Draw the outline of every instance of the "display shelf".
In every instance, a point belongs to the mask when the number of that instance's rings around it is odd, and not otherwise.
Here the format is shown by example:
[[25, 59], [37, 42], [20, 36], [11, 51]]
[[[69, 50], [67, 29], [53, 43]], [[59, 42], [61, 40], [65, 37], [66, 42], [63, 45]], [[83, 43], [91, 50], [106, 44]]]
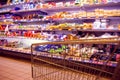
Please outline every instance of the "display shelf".
[[[40, 38], [34, 38], [34, 37], [24, 37], [24, 36], [0, 36], [0, 38], [4, 38], [4, 39], [11, 39], [14, 40], [14, 39], [17, 39], [19, 41], [19, 40], [23, 40], [24, 41], [24, 40], [38, 40], [39, 41], [40, 40], [41, 42], [47, 42], [47, 40], [44, 40]], [[13, 39], [12, 38], [13, 38]], [[38, 43], [38, 42], [37, 42]]]
[[18, 48], [6, 47], [0, 46], [0, 49], [12, 51], [25, 53], [27, 54], [31, 54], [31, 53], [30, 49], [26, 49], [28, 50], [22, 48]]
[[14, 11], [10, 11], [12, 12], [10, 13], [23, 15], [26, 14], [39, 13], [40, 14], [47, 15], [47, 13], [43, 11], [41, 10], [43, 9], [32, 9], [28, 10], [22, 10]]
[[108, 8], [114, 8], [115, 7], [120, 8], [119, 4], [120, 6], [120, 2], [116, 3], [113, 3], [101, 4], [87, 5], [81, 6], [77, 6], [63, 7], [57, 7], [45, 9], [44, 8], [40, 9], [35, 9], [27, 10], [23, 10], [13, 11], [11, 12], [15, 14], [16, 12], [16, 14], [21, 13], [23, 13], [30, 12], [28, 13], [33, 12], [41, 12], [45, 14], [53, 12], [57, 12], [66, 11], [72, 11], [70, 10], [74, 11], [85, 10], [89, 10], [97, 8], [95, 7], [100, 8], [101, 8], [105, 7], [103, 8], [108, 7], [106, 8], [110, 7]]
[[[89, 5], [85, 5], [85, 8], [87, 6], [88, 8], [88, 6], [101, 7], [107, 7], [118, 6], [119, 8], [119, 3], [120, 1], [112, 1], [114, 2], [110, 2], [102, 4], [97, 4]], [[13, 3], [7, 4], [0, 6], [0, 8], [4, 8], [8, 7], [11, 8], [15, 7], [19, 5], [19, 6], [25, 4], [27, 4], [32, 3], [30, 2], [22, 2], [20, 3]], [[40, 2], [46, 3], [49, 2], [63, 2], [74, 1], [76, 0], [45, 0]], [[35, 1], [32, 2], [33, 4], [34, 2]]]
[[76, 1], [74, 0], [44, 0], [44, 2], [63, 2], [72, 1]]
[[60, 21], [68, 21], [66, 20], [70, 21], [83, 20], [88, 20], [86, 19], [90, 20], [101, 19], [120, 19], [120, 16], [111, 16], [103, 17], [99, 16], [101, 17], [86, 17], [74, 18], [70, 18], [66, 19], [64, 18], [56, 19], [52, 19], [59, 22]]
[[63, 7], [57, 7], [45, 9], [41, 9], [41, 11], [48, 12], [46, 13], [55, 12], [68, 11], [72, 11], [70, 10], [74, 11], [87, 10], [91, 10], [97, 8], [95, 7], [99, 8], [103, 8], [107, 7], [108, 9], [108, 6], [110, 10], [110, 8], [119, 7], [120, 8], [119, 4], [120, 6], [120, 2], [117, 3], [113, 3], [101, 4], [85, 5], [83, 6], [77, 6]]
[[74, 18], [70, 19], [51, 19], [47, 20], [43, 19], [45, 20], [40, 19], [36, 19], [26, 20], [13, 20], [13, 22], [18, 23], [26, 23], [30, 22], [31, 23], [38, 22], [47, 23], [45, 22], [50, 23], [60, 23], [71, 22], [78, 23], [82, 23], [82, 21], [87, 20], [92, 20], [92, 21], [96, 19], [94, 18]]
[[15, 58], [28, 59], [30, 60], [31, 56], [30, 53], [18, 52], [9, 50], [1, 49], [0, 47], [0, 52], [1, 54], [0, 55], [7, 56], [9, 56]]
[[79, 30], [77, 31], [88, 32], [120, 32], [120, 30], [114, 29], [93, 29], [91, 30]]
[[109, 8], [114, 9], [114, 8], [117, 9], [115, 8], [119, 9], [120, 8], [119, 4], [120, 6], [120, 2], [119, 1], [117, 2], [113, 2], [101, 4], [96, 4], [90, 5], [86, 5], [82, 6], [85, 8], [83, 9], [89, 9], [102, 8], [106, 8], [111, 9]]
[[[13, 41], [11, 42], [16, 41], [24, 44], [24, 47], [28, 47], [29, 45], [29, 47], [33, 44], [37, 43], [41, 43], [48, 42], [48, 43], [53, 41], [55, 40], [49, 40], [49, 38], [42, 38], [28, 37], [22, 37], [18, 36], [20, 37], [16, 36], [10, 36], [12, 37], [5, 36], [1, 36], [0, 39], [5, 39], [9, 42]], [[117, 41], [119, 37], [109, 37], [103, 38], [99, 37], [96, 37], [92, 38], [81, 38], [77, 40], [76, 38], [76, 42], [80, 43], [83, 42], [83, 44], [88, 44], [92, 43], [97, 44], [99, 42], [103, 42], [98, 44], [105, 44], [106, 43], [112, 45], [118, 45], [119, 41]], [[71, 42], [75, 40], [61, 40], [61, 41], [65, 42], [63, 41], [68, 42], [66, 41], [73, 43]], [[112, 43], [113, 42], [115, 43]]]
[[8, 22], [6, 21], [10, 22], [13, 22], [13, 19], [7, 18], [3, 19], [0, 19], [0, 22]]
[[12, 20], [14, 19], [8, 18], [0, 18], [0, 20]]
[[11, 12], [9, 11], [0, 11], [0, 15], [3, 14], [11, 14]]
[[42, 30], [34, 29], [28, 29], [30, 30], [26, 29], [8, 29], [12, 32], [23, 31], [39, 31], [40, 32]]
[[62, 23], [68, 22], [73, 23], [82, 23], [87, 21], [88, 22], [94, 22], [96, 18], [97, 19], [101, 19], [114, 20], [120, 20], [120, 17], [117, 17], [110, 16], [106, 17], [97, 17], [99, 18], [93, 17], [86, 17], [76, 18], [72, 18], [64, 19], [66, 18], [57, 19], [53, 19], [53, 22]]
[[14, 4], [6, 5], [8, 4], [0, 6], [0, 10], [2, 8], [12, 7], [13, 5]]
[[[7, 7], [12, 8], [13, 8], [19, 5], [20, 7], [22, 5], [32, 3], [30, 2], [23, 2], [19, 3], [13, 3], [15, 4], [11, 3], [9, 5], [7, 4], [1, 6], [0, 9], [3, 8], [9, 8]], [[33, 1], [33, 3], [34, 3], [34, 2]]]
[[48, 32], [77, 32], [75, 31], [79, 32], [77, 31], [86, 32], [120, 32], [120, 30], [114, 29], [83, 29], [79, 30], [81, 29], [77, 30], [63, 30], [65, 29], [61, 30], [56, 30], [58, 29], [54, 30], [49, 30], [35, 29], [8, 29], [11, 31], [36, 31], [41, 32], [39, 31]]
[[18, 23], [24, 23], [33, 22], [31, 23], [38, 22], [44, 22], [42, 23], [46, 22], [51, 23], [56, 23], [54, 22], [59, 23], [63, 23], [67, 22], [74, 23], [82, 23], [86, 20], [89, 20], [91, 22], [95, 21], [95, 19], [102, 19], [113, 20], [114, 19], [119, 20], [120, 18], [120, 17], [114, 17], [110, 16], [112, 17], [97, 17], [99, 18], [93, 17], [88, 17], [90, 18], [85, 17], [77, 18], [72, 18], [64, 19], [66, 18], [56, 19], [34, 19], [26, 20], [28, 19], [20, 20], [13, 20], [13, 22]]
[[42, 45], [51, 44], [55, 45], [56, 44], [64, 44], [62, 45], [67, 44], [76, 44], [74, 43], [79, 44], [106, 44], [115, 43], [119, 44], [120, 42], [120, 37], [112, 37], [108, 38], [96, 38], [92, 39], [94, 38], [90, 39], [86, 39], [74, 40], [61, 41], [53, 42], [45, 42], [41, 43], [33, 44], [35, 46]]
[[41, 30], [44, 32], [56, 32], [65, 31], [74, 32], [78, 31], [85, 32], [120, 32], [120, 30], [107, 29], [84, 29], [86, 30], [82, 29], [80, 30]]
[[[33, 44], [31, 48], [32, 48], [31, 51], [32, 49], [32, 54], [36, 56], [36, 58], [39, 58], [40, 56], [45, 57], [43, 56], [47, 57], [59, 59], [63, 60], [64, 59], [68, 60], [69, 61], [74, 61], [86, 63], [95, 64], [100, 65], [104, 65], [116, 67], [117, 63], [118, 62], [109, 61], [107, 64], [107, 62], [103, 60], [99, 60], [95, 61], [96, 60], [91, 60], [87, 58], [78, 57], [67, 55], [68, 52], [69, 55], [68, 50], [66, 54], [66, 52], [63, 51], [63, 54], [61, 51], [61, 54], [57, 53], [56, 54], [54, 53], [50, 53], [46, 51], [38, 51], [37, 52], [36, 47], [42, 45], [43, 46], [48, 44], [53, 45], [68, 45], [83, 44], [105, 44], [114, 43], [118, 43], [118, 46], [120, 42], [120, 38], [111, 38], [107, 39], [105, 38], [103, 39], [90, 39], [86, 40], [88, 39], [79, 40], [71, 41], [67, 41], [53, 42], [49, 42], [41, 43]], [[73, 53], [74, 55], [74, 52]]]
[[50, 23], [52, 21], [48, 20], [36, 19], [32, 19], [28, 20], [24, 19], [26, 20], [13, 20], [13, 22], [18, 23], [35, 23], [33, 22], [42, 23]]
[[69, 31], [74, 32], [75, 31], [88, 32], [120, 32], [120, 30], [112, 29], [83, 29], [79, 30], [41, 30], [44, 31], [49, 31], [47, 32], [52, 31], [56, 31], [54, 32], [63, 31]]
[[[74, 0], [44, 0], [44, 2], [62, 2], [67, 1], [65, 2], [70, 1], [76, 1]], [[119, 0], [112, 0], [112, 2], [120, 2]], [[108, 1], [108, 3], [109, 3], [109, 2]]]
[[[102, 65], [106, 63], [105, 62], [101, 60], [99, 61], [85, 60], [83, 60], [79, 57], [70, 56], [66, 56], [66, 58], [64, 59], [68, 60], [72, 61], [70, 60], [75, 61], [87, 63], [96, 64]], [[31, 50], [29, 49], [25, 50], [27, 49], [17, 48], [6, 47], [0, 46], [0, 49], [12, 51], [17, 52], [21, 52], [22, 53], [31, 55]], [[62, 59], [65, 58], [61, 55], [52, 55], [49, 53], [44, 53], [42, 54], [41, 54], [38, 56], [49, 57], [58, 59]], [[117, 67], [115, 66], [117, 66], [117, 62], [111, 61], [108, 63], [107, 62], [107, 66]], [[36, 54], [35, 52], [34, 54]]]
[[[70, 56], [66, 56], [65, 59], [71, 61], [75, 61], [79, 62], [88, 63], [95, 64], [102, 65], [106, 64], [105, 61], [101, 60], [97, 61], [89, 60], [83, 60], [79, 57]], [[64, 59], [63, 55], [54, 55], [56, 54], [52, 55], [50, 53], [40, 52], [40, 55], [39, 52], [37, 52], [33, 53], [38, 55], [36, 56], [40, 56], [53, 58], [60, 59]], [[107, 67], [108, 66], [116, 67], [117, 66], [117, 62], [113, 61], [109, 61], [109, 63], [107, 63]]]

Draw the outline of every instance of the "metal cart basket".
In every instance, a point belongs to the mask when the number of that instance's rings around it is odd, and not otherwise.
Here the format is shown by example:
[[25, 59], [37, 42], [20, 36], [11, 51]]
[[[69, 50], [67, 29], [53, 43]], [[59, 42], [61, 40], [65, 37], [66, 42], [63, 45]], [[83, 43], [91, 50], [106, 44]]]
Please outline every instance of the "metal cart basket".
[[[113, 75], [113, 73], [115, 68], [116, 67], [112, 65], [114, 64], [114, 65], [118, 64], [116, 62], [112, 62], [110, 61], [114, 55], [115, 52], [119, 46], [120, 41], [119, 38], [111, 38], [107, 39], [95, 39], [83, 40], [69, 41], [51, 42], [46, 42], [42, 43], [34, 44], [31, 46], [31, 50], [32, 54], [31, 53], [32, 70], [32, 74], [33, 80], [110, 80], [110, 79]], [[86, 45], [90, 46], [97, 45], [99, 44], [103, 45], [106, 44], [113, 45], [114, 47], [113, 51], [110, 54], [107, 59], [103, 60], [90, 60], [92, 53], [85, 51], [82, 53], [82, 51], [79, 51], [82, 49], [81, 45]], [[86, 53], [87, 54], [82, 54], [84, 53]]]

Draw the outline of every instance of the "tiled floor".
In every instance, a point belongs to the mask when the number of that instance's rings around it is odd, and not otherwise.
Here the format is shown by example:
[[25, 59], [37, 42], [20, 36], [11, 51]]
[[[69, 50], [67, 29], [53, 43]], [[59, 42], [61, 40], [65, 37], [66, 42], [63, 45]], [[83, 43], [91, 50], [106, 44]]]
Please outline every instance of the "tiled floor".
[[17, 60], [12, 58], [8, 58], [0, 56], [0, 80], [32, 80], [31, 75], [31, 64], [29, 62], [25, 61]]
[[[20, 59], [15, 59], [6, 57], [0, 56], [0, 80], [33, 80], [31, 76], [31, 66], [30, 62]], [[96, 76], [94, 75], [90, 75], [90, 74], [87, 76], [80, 73], [74, 73], [69, 70], [65, 69], [64, 70], [60, 68], [54, 66], [54, 67], [47, 64], [39, 63], [39, 65], [37, 65], [34, 67], [34, 71], [35, 69], [36, 71], [35, 75], [36, 74], [37, 77], [37, 74], [38, 74], [38, 76], [35, 80], [47, 80], [45, 79], [50, 80], [88, 80], [89, 77], [89, 80], [95, 80]], [[109, 79], [102, 78], [99, 80], [107, 80]], [[44, 75], [43, 77], [40, 75]], [[38, 73], [37, 72], [38, 72], [40, 73]]]

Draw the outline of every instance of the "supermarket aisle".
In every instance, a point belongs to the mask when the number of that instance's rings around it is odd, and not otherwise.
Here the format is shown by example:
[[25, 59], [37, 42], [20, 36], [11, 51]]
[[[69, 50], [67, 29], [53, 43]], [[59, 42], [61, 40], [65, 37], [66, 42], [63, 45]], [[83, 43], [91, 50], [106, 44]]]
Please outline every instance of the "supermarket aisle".
[[21, 60], [17, 60], [12, 58], [8, 58], [0, 56], [0, 80], [32, 80], [31, 75], [31, 64], [29, 62]]

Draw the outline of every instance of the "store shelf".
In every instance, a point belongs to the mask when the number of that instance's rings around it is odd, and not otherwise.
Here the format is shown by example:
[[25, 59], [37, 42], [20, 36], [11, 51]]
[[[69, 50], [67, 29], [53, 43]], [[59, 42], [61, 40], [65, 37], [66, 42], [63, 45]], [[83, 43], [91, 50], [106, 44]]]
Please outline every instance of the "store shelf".
[[12, 13], [17, 14], [23, 13], [28, 14], [25, 12], [31, 13], [35, 12], [39, 12], [47, 15], [47, 13], [57, 12], [66, 11], [74, 11], [87, 10], [95, 9], [97, 6], [97, 8], [101, 8], [105, 7], [103, 8], [107, 7], [111, 8], [115, 7], [120, 8], [119, 4], [120, 6], [120, 2], [116, 3], [113, 3], [101, 4], [87, 5], [81, 6], [77, 6], [63, 7], [57, 7], [45, 9], [36, 9], [26, 10], [12, 11]]
[[63, 7], [57, 7], [45, 9], [42, 9], [40, 10], [48, 13], [55, 12], [68, 11], [74, 11], [87, 10], [91, 10], [97, 8], [103, 8], [107, 7], [108, 8], [109, 6], [109, 9], [112, 8], [116, 7], [115, 8], [117, 7], [119, 9], [120, 8], [119, 4], [120, 6], [120, 2], [116, 3], [110, 2], [112, 3], [102, 4], [95, 4], [91, 5], [77, 6]]
[[114, 19], [119, 20], [120, 18], [120, 16], [116, 17], [118, 16], [110, 16], [106, 17], [97, 17], [99, 18], [93, 17], [88, 17], [74, 18], [63, 19], [65, 18], [57, 19], [52, 20], [55, 22], [62, 23], [68, 22], [73, 23], [78, 23], [87, 22], [85, 21], [90, 22], [94, 22], [96, 18], [97, 19], [101, 19], [114, 20], [112, 19], [116, 20]]
[[[72, 18], [64, 19], [66, 18], [56, 19], [46, 20], [38, 19], [24, 20], [14, 20], [14, 22], [38, 22], [39, 21], [44, 22], [48, 21], [51, 22], [57, 22], [62, 23], [65, 22], [63, 23], [68, 22], [75, 22], [73, 23], [78, 22], [79, 22], [87, 20], [92, 20], [92, 21], [96, 19], [97, 18], [95, 17], [88, 17], [90, 18], [84, 17], [80, 17], [82, 18]], [[120, 19], [119, 15], [118, 17], [114, 16], [116, 17], [112, 16], [114, 17], [110, 16], [111, 17], [107, 16], [109, 17], [104, 18], [106, 17], [98, 17], [97, 19], [109, 19], [107, 20], [114, 19]]]
[[9, 8], [15, 5], [11, 4], [9, 5], [2, 5], [0, 8], [5, 8], [9, 7]]
[[2, 5], [0, 8], [9, 8], [7, 7], [12, 8], [13, 8], [17, 6], [17, 7], [22, 5], [32, 3], [30, 2], [27, 2], [23, 3], [13, 3], [15, 4], [11, 3], [9, 5], [5, 4], [7, 5]]
[[[93, 64], [104, 65], [105, 63], [105, 62], [101, 60], [99, 61], [85, 60], [83, 60], [79, 57], [70, 56], [66, 56], [66, 58], [64, 59], [71, 61], [75, 61], [80, 62]], [[54, 55], [56, 54], [52, 55], [50, 53], [40, 52], [40, 55], [39, 52], [37, 52], [33, 54], [38, 54], [39, 56], [51, 58], [59, 59], [63, 59], [65, 58], [61, 55]], [[107, 62], [107, 66], [117, 67], [115, 66], [117, 66], [117, 62], [111, 61], [108, 63]]]
[[60, 32], [65, 31], [72, 32], [76, 31], [87, 32], [120, 32], [120, 30], [108, 29], [84, 29], [86, 30], [82, 29], [80, 30], [41, 30], [47, 32], [47, 31], [50, 32], [57, 32], [62, 31]]
[[12, 32], [23, 31], [42, 31], [37, 29], [36, 30], [34, 29], [8, 29]]
[[[57, 19], [51, 19], [47, 20], [37, 19], [23, 20], [13, 20], [13, 22], [18, 23], [32, 23], [36, 22], [40, 23], [38, 22], [45, 23], [55, 22], [58, 23], [63, 23], [67, 22], [70, 23], [68, 22], [73, 23], [82, 23], [87, 20], [88, 21], [92, 22], [95, 21], [96, 17], [92, 17], [88, 18], [86, 17], [82, 17], [80, 18], [73, 18], [63, 19], [65, 18]], [[120, 17], [109, 17], [103, 18], [105, 17], [100, 17], [96, 19], [105, 19], [112, 20], [115, 19], [113, 20], [118, 19], [116, 20], [120, 19]]]
[[37, 13], [45, 15], [46, 15], [48, 14], [40, 9], [31, 9], [29, 10], [22, 10], [14, 11], [10, 11], [12, 12], [10, 13], [23, 15], [28, 14]]
[[4, 12], [0, 11], [0, 15], [3, 14], [11, 14], [11, 12], [9, 11], [2, 11]]
[[63, 2], [72, 1], [76, 1], [74, 0], [45, 0], [42, 2]]
[[0, 38], [8, 39], [9, 40], [14, 40], [12, 41], [16, 40], [19, 41], [20, 40], [25, 41], [23, 40], [31, 41], [34, 40], [32, 41], [36, 40], [39, 41], [36, 43], [43, 42], [49, 42], [47, 40], [43, 40], [39, 38], [30, 37], [18, 36], [0, 36]]
[[8, 47], [4, 47], [0, 46], [0, 49], [12, 51], [25, 53], [27, 54], [31, 54], [31, 50], [27, 50], [20, 48], [16, 48]]
[[[81, 60], [81, 58], [80, 57], [68, 56], [64, 59], [71, 61], [74, 61], [81, 62], [94, 64], [103, 65], [105, 64], [105, 62], [101, 60], [102, 61], [98, 61], [86, 60]], [[29, 50], [21, 49], [23, 48], [18, 48], [4, 47], [0, 46], [1, 51], [2, 50], [6, 50], [11, 51], [18, 52], [31, 55], [31, 50], [27, 49]], [[63, 59], [63, 56], [61, 55], [52, 55], [48, 53], [45, 54], [45, 53], [38, 55], [40, 56], [52, 58], [59, 59]], [[111, 62], [107, 63], [107, 67], [108, 66], [116, 67], [117, 66], [117, 62], [109, 61]]]
[[62, 45], [67, 44], [105, 44], [118, 43], [116, 44], [120, 43], [120, 38], [118, 37], [112, 37], [108, 38], [96, 38], [92, 39], [94, 38], [90, 39], [86, 39], [74, 40], [61, 41], [59, 42], [60, 41], [54, 42], [46, 42], [34, 44], [32, 45], [36, 46], [41, 45], [54, 44], [52, 45], [59, 44], [64, 44]]
[[15, 20], [12, 22], [19, 23], [50, 23], [52, 21], [48, 20], [36, 19], [32, 19], [28, 20]]
[[112, 29], [93, 29], [91, 30], [79, 30], [77, 31], [88, 32], [120, 32], [120, 30]]
[[103, 3], [105, 4], [100, 4], [88, 5], [84, 5], [83, 8], [87, 10], [89, 9], [102, 8], [106, 8], [111, 9], [109, 8], [113, 9], [116, 8], [114, 9], [119, 9], [120, 8], [119, 4], [120, 6], [120, 2], [118, 1], [119, 2], [115, 2], [105, 3], [107, 4]]
[[54, 30], [56, 29], [52, 30], [48, 30], [34, 29], [8, 29], [11, 31], [37, 31], [50, 32], [74, 32], [78, 31], [85, 32], [120, 32], [120, 30], [112, 29], [88, 29], [74, 30], [63, 30], [65, 29], [61, 30], [56, 30], [58, 29]]
[[3, 18], [5, 19], [0, 19], [0, 22], [13, 22], [13, 19], [7, 18]]
[[[38, 22], [39, 24], [39, 22], [44, 23], [55, 23], [53, 22], [59, 23], [72, 22], [78, 22], [79, 23], [83, 20], [88, 18], [82, 18], [84, 19], [80, 18], [82, 19], [77, 18], [75, 19], [59, 19], [55, 20], [51, 19], [47, 20], [38, 19], [24, 20], [15, 20], [12, 22], [19, 23], [34, 23]], [[89, 18], [89, 20], [95, 20], [93, 18]]]

